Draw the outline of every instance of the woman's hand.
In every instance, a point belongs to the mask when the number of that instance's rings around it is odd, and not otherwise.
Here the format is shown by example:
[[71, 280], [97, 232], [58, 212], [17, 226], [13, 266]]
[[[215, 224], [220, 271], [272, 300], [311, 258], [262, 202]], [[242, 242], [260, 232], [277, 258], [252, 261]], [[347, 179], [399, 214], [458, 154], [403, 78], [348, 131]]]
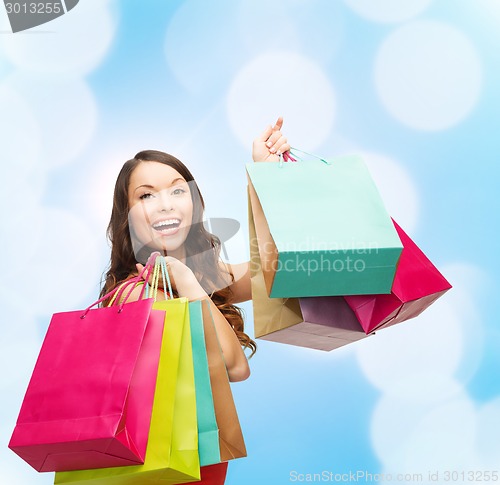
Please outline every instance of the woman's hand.
[[[192, 270], [178, 259], [168, 256], [165, 258], [173, 289], [175, 289], [180, 297], [186, 297], [190, 300], [197, 300], [206, 299], [209, 305], [209, 309], [205, 304], [202, 307], [204, 318], [213, 319], [230, 381], [238, 381], [245, 380], [250, 375], [250, 371], [247, 359], [236, 334], [228, 321], [209, 297], [198, 282]], [[140, 288], [135, 288], [133, 297], [131, 301], [138, 299]], [[144, 267], [139, 263], [135, 265], [140, 275]], [[166, 282], [161, 281], [160, 284], [164, 287], [164, 291], [168, 290]], [[151, 284], [151, 277], [149, 277], [149, 283]], [[146, 274], [142, 276], [146, 279]]]
[[[165, 257], [166, 264], [172, 287], [178, 293], [179, 297], [186, 297], [190, 300], [200, 299], [207, 296], [207, 295], [199, 283], [196, 277], [190, 268], [179, 260], [170, 256]], [[144, 266], [137, 262], [136, 267], [140, 275], [144, 267]], [[167, 283], [160, 280], [160, 286], [166, 291], [168, 290]], [[151, 276], [148, 281], [151, 285]]]
[[281, 130], [283, 123], [283, 118], [280, 116], [274, 126], [269, 126], [259, 137], [254, 140], [253, 144], [252, 157], [255, 162], [274, 162], [279, 161], [279, 155], [291, 149], [287, 140], [282, 134]]

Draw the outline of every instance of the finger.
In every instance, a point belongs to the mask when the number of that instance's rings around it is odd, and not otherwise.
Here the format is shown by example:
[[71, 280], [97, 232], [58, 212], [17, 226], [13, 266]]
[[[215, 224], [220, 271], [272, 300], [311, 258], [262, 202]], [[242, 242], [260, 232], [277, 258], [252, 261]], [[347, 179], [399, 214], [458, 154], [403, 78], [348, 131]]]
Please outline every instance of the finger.
[[280, 131], [283, 125], [283, 118], [281, 115], [277, 120], [274, 127], [273, 126], [273, 131]]
[[275, 145], [277, 149], [276, 152], [277, 155], [285, 154], [284, 153], [289, 151], [291, 147], [290, 146], [287, 142], [286, 137], [282, 143], [279, 143], [279, 142]]
[[273, 153], [277, 150], [274, 148], [274, 151], [272, 150], [278, 140], [283, 137], [283, 136], [280, 131], [277, 131], [276, 133], [275, 131], [266, 143], [266, 145], [271, 153]]
[[175, 269], [175, 265], [179, 260], [171, 256], [166, 256], [165, 258], [166, 268], [169, 276], [172, 282], [173, 283], [174, 283], [174, 279], [173, 270]]
[[273, 128], [270, 124], [266, 129], [257, 139], [257, 141], [266, 142], [272, 134], [273, 132]]

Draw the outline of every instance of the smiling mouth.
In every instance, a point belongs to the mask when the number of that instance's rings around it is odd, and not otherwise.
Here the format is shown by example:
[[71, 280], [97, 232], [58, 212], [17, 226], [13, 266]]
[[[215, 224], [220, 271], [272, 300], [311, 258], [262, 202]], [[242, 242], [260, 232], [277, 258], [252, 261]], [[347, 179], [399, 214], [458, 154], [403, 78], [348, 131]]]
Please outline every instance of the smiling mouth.
[[160, 221], [152, 225], [153, 229], [158, 232], [164, 235], [168, 235], [175, 234], [178, 230], [180, 226], [181, 222], [179, 219], [170, 219], [166, 220]]

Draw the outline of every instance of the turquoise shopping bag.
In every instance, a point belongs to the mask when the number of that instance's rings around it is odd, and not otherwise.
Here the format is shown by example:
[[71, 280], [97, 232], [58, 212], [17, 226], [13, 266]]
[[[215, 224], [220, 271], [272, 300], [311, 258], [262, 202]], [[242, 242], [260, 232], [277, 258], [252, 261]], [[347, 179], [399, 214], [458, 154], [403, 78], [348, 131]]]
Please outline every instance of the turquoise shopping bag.
[[219, 442], [219, 431], [216, 419], [214, 404], [210, 380], [209, 368], [206, 347], [203, 320], [202, 305], [208, 305], [208, 301], [190, 301], [189, 307], [191, 331], [196, 399], [198, 430], [198, 442], [200, 466], [212, 465], [221, 462]]
[[269, 296], [281, 298], [296, 297], [390, 293], [398, 261], [402, 251], [401, 242], [366, 166], [360, 156], [341, 156], [327, 161], [323, 159], [283, 163], [253, 163], [247, 165], [251, 210], [253, 214], [261, 264]]

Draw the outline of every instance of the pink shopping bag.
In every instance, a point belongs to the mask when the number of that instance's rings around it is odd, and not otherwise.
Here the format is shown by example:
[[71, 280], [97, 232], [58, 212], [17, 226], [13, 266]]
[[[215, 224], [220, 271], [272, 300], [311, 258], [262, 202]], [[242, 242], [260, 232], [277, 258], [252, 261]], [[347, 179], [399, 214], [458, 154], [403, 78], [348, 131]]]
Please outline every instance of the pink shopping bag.
[[374, 330], [393, 325], [417, 316], [447, 291], [451, 288], [450, 284], [439, 271], [397, 223], [392, 221], [404, 246], [396, 272], [391, 294], [371, 295], [356, 295], [344, 297], [350, 307], [355, 313], [358, 320], [366, 333], [370, 333]]
[[148, 299], [109, 307], [60, 313], [53, 315], [29, 384], [9, 446], [15, 452], [38, 471], [61, 471], [140, 464], [144, 462], [154, 394], [165, 315], [164, 311], [152, 310], [153, 299]]

